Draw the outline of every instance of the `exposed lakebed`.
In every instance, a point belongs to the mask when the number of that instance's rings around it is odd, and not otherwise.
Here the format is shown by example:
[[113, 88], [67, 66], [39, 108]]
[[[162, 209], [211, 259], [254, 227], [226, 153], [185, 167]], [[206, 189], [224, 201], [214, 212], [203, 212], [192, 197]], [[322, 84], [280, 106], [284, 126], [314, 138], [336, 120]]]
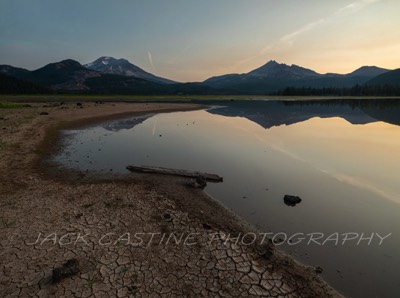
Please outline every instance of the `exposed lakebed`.
[[[397, 275], [400, 264], [400, 149], [400, 103], [394, 100], [384, 101], [312, 101], [254, 101], [210, 102], [214, 107], [208, 110], [147, 115], [106, 122], [96, 126], [64, 131], [64, 146], [53, 159], [64, 166], [82, 171], [91, 171], [127, 173], [126, 165], [142, 165], [202, 171], [217, 174], [224, 177], [224, 182], [217, 184], [209, 183], [205, 191], [251, 223], [270, 233], [280, 247], [306, 264], [323, 268], [322, 275], [330, 284], [347, 296], [358, 297], [391, 297], [400, 296], [400, 280]], [[294, 207], [288, 206], [282, 201], [285, 195], [298, 196], [303, 200]]]

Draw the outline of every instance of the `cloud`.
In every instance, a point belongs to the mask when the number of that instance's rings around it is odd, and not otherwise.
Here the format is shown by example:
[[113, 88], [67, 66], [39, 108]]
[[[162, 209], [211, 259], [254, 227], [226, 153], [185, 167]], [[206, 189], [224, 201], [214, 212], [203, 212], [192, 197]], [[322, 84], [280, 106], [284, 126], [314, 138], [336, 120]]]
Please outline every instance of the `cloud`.
[[381, 1], [382, 0], [363, 0], [359, 1], [356, 1], [349, 4], [339, 9], [335, 14], [335, 16], [340, 16], [350, 14], [352, 14], [373, 3]]
[[283, 48], [291, 47], [298, 38], [305, 33], [314, 29], [322, 25], [339, 17], [346, 15], [354, 14], [365, 7], [371, 4], [378, 2], [383, 0], [360, 0], [351, 3], [339, 9], [335, 12], [327, 17], [306, 24], [292, 32], [286, 34], [281, 37], [276, 41], [272, 43], [268, 44], [261, 49], [260, 56], [272, 50], [279, 50]]
[[286, 34], [279, 38], [279, 40], [273, 43], [267, 45], [263, 48], [261, 49], [260, 54], [261, 55], [262, 55], [272, 50], [278, 50], [284, 48], [290, 47], [293, 45], [297, 38], [298, 38], [303, 34], [307, 32], [312, 30], [318, 26], [321, 25], [327, 21], [323, 18], [322, 18], [318, 20], [307, 24], [290, 33]]
[[193, 40], [192, 42], [187, 45], [183, 48], [182, 49], [175, 57], [173, 57], [169, 63], [171, 64], [175, 64], [179, 58], [180, 58], [193, 46], [194, 42]]
[[153, 62], [152, 55], [150, 51], [148, 51], [148, 59], [151, 66], [152, 70], [156, 70], [155, 69]]
[[311, 30], [319, 25], [324, 23], [326, 21], [323, 19], [321, 19], [314, 22], [309, 23], [300, 28], [293, 32], [285, 35], [280, 38], [280, 41], [283, 42], [288, 43], [290, 46], [296, 39], [296, 38], [302, 34]]

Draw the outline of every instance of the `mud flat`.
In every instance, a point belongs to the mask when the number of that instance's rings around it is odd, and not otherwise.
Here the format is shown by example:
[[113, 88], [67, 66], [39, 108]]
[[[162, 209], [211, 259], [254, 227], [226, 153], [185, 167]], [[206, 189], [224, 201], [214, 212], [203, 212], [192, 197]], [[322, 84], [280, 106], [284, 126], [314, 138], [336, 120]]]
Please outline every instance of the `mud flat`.
[[[138, 114], [198, 109], [200, 105], [143, 103], [126, 104], [112, 103], [70, 103], [61, 105], [53, 103], [30, 103], [29, 107], [0, 109], [0, 179], [1, 183], [0, 202], [0, 291], [3, 297], [236, 297], [342, 297], [318, 275], [320, 268], [305, 267], [275, 248], [262, 232], [250, 226], [199, 189], [187, 187], [187, 179], [152, 174], [106, 175], [98, 176], [51, 168], [43, 160], [58, 143], [58, 129], [77, 127], [109, 119]], [[75, 264], [69, 274], [53, 275], [66, 264]]]

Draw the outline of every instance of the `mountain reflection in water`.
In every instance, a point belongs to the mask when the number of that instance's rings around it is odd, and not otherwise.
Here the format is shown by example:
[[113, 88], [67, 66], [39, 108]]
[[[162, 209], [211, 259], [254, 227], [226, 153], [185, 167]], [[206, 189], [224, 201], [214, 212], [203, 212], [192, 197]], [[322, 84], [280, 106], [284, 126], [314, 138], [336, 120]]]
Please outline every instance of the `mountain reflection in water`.
[[352, 124], [365, 124], [380, 121], [396, 125], [400, 125], [400, 100], [383, 99], [375, 100], [363, 99], [361, 100], [345, 100], [289, 101], [233, 101], [226, 105], [226, 102], [221, 101], [212, 103], [222, 107], [208, 110], [209, 113], [230, 117], [243, 117], [258, 124], [264, 128], [268, 129], [275, 126], [286, 125], [290, 125], [316, 117], [325, 118], [340, 117]]

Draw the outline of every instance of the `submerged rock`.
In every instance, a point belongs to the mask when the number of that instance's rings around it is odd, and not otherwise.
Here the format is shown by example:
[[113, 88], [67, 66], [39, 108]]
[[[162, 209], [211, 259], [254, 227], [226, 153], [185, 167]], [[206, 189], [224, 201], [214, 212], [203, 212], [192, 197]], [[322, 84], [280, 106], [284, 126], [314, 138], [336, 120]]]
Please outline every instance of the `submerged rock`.
[[284, 198], [284, 203], [289, 206], [294, 206], [300, 203], [303, 200], [300, 197], [296, 196], [289, 195], [285, 195]]

